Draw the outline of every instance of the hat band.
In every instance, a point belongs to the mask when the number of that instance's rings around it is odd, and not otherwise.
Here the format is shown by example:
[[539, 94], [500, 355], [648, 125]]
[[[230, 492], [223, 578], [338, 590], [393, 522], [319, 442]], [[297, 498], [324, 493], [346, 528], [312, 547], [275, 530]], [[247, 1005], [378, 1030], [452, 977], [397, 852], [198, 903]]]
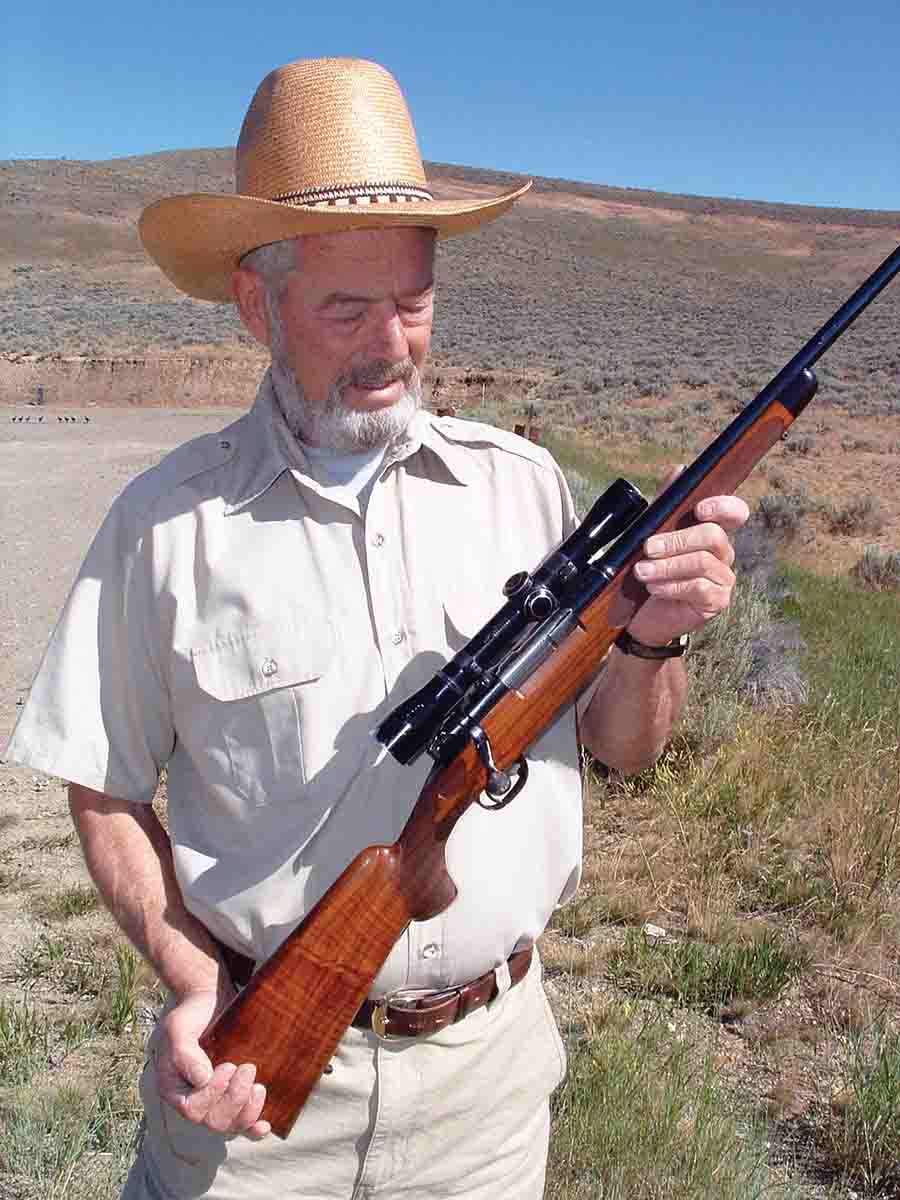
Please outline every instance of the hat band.
[[307, 207], [347, 206], [389, 204], [422, 201], [433, 202], [433, 195], [425, 189], [406, 184], [390, 182], [375, 184], [368, 183], [354, 186], [339, 186], [322, 189], [309, 189], [276, 195], [270, 198], [276, 202]]

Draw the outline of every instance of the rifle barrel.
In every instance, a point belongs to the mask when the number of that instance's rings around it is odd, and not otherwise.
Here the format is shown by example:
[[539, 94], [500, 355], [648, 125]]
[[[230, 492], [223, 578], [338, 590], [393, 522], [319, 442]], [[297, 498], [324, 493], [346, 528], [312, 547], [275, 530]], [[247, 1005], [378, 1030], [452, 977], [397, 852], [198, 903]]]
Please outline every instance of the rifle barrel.
[[777, 402], [784, 408], [788, 419], [798, 416], [815, 393], [817, 382], [811, 367], [889, 283], [900, 270], [900, 246], [898, 246], [700, 455], [676, 479], [627, 530], [598, 564], [610, 571], [617, 571], [633, 556], [645, 539], [653, 534], [722, 458], [747, 432], [767, 409]]
[[818, 360], [880, 293], [900, 270], [900, 247], [899, 245], [859, 287], [789, 362], [773, 380], [772, 385], [782, 378], [794, 376], [804, 369], [812, 367]]

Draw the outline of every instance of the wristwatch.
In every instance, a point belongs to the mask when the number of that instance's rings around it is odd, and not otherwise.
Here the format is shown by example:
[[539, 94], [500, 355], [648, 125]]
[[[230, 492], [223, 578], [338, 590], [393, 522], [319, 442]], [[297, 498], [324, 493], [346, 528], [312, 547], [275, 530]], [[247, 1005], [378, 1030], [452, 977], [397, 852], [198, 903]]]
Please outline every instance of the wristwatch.
[[689, 634], [684, 634], [661, 646], [650, 646], [635, 639], [626, 629], [617, 637], [614, 644], [621, 652], [645, 659], [658, 660], [684, 656], [689, 647], [690, 639]]

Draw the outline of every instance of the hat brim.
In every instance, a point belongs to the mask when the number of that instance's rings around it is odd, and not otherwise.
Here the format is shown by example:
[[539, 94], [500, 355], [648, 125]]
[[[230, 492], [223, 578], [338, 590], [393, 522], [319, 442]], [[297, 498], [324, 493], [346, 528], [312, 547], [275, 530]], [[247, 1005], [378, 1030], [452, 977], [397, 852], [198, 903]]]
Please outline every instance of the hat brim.
[[140, 237], [148, 253], [177, 288], [196, 298], [219, 302], [231, 300], [231, 276], [243, 255], [262, 245], [299, 236], [360, 229], [417, 226], [435, 229], [440, 239], [470, 232], [498, 217], [530, 189], [532, 181], [488, 200], [425, 201], [392, 205], [340, 206], [320, 208], [296, 206], [242, 195], [197, 193], [165, 198], [144, 209], [139, 224]]

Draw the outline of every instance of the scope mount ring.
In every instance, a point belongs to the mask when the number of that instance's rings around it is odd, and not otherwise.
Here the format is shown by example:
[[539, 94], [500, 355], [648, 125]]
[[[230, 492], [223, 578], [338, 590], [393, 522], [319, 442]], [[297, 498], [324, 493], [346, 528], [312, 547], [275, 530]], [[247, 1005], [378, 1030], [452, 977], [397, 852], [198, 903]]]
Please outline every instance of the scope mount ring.
[[512, 776], [506, 771], [498, 769], [493, 759], [492, 750], [488, 736], [480, 725], [474, 724], [469, 731], [477, 752], [487, 771], [488, 776], [484, 792], [490, 799], [486, 800], [480, 796], [476, 797], [476, 802], [483, 808], [490, 811], [502, 809], [508, 805], [523, 788], [528, 778], [528, 765], [524, 756], [518, 759], [516, 775]]

